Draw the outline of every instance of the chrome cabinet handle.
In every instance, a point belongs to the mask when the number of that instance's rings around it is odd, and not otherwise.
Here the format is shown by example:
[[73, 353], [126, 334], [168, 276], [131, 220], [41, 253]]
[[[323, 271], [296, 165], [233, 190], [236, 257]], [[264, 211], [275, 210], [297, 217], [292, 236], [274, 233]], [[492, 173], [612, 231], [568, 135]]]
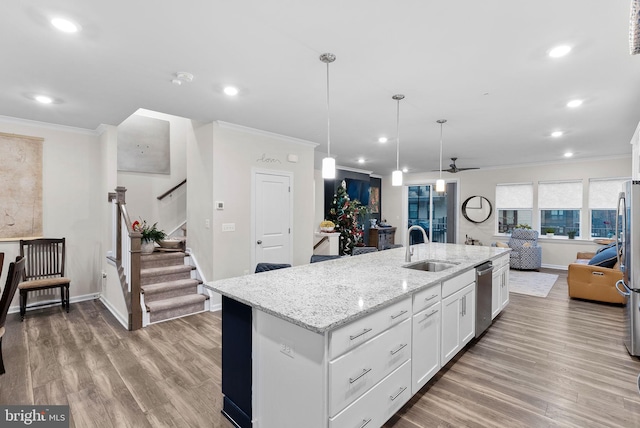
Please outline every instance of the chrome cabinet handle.
[[362, 425], [358, 428], [362, 428], [364, 427], [371, 422], [372, 419], [371, 418], [366, 420], [364, 418], [363, 421]]
[[357, 377], [353, 378], [349, 378], [349, 381], [351, 384], [355, 382], [371, 371], [373, 369], [369, 368], [367, 369], [365, 368]]
[[350, 336], [350, 340], [353, 340], [373, 330], [371, 329], [373, 328], [365, 328], [362, 332], [356, 335]]
[[604, 273], [602, 272], [595, 271], [591, 273], [594, 275], [599, 276], [604, 276]]
[[406, 387], [402, 387], [395, 395], [391, 396], [390, 395], [390, 399], [393, 401], [394, 400], [408, 388]]
[[425, 298], [425, 301], [429, 301], [439, 296], [437, 295], [439, 294], [435, 294], [429, 297]]
[[395, 315], [391, 315], [391, 319], [395, 319], [407, 313], [409, 311], [407, 310], [402, 310], [401, 312]]
[[390, 351], [391, 355], [394, 355], [403, 349], [408, 345], [406, 344], [401, 344], [397, 349], [393, 350]]
[[428, 313], [426, 313], [424, 317], [418, 322], [420, 322], [424, 321], [432, 316], [438, 312], [437, 308], [436, 310], [435, 308], [432, 312]]

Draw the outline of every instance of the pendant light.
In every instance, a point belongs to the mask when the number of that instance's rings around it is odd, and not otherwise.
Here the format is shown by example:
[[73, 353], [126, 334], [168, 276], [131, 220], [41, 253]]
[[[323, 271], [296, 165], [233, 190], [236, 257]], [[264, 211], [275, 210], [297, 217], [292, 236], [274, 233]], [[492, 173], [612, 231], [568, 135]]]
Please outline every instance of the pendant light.
[[331, 157], [330, 148], [330, 108], [329, 85], [329, 64], [335, 61], [336, 57], [333, 53], [324, 53], [318, 58], [327, 65], [327, 157], [324, 158], [322, 162], [322, 177], [325, 179], [335, 179], [336, 174], [335, 159]]
[[397, 159], [396, 170], [392, 174], [392, 186], [401, 186], [403, 181], [403, 174], [399, 167], [399, 146], [400, 142], [399, 133], [399, 119], [400, 115], [399, 111], [400, 102], [405, 96], [401, 94], [396, 94], [391, 98], [397, 101], [397, 130], [396, 143]]
[[443, 133], [443, 124], [448, 121], [444, 119], [436, 120], [440, 125], [440, 159], [439, 178], [436, 182], [436, 192], [445, 192], [445, 182], [442, 178], [442, 163], [443, 141], [442, 137]]

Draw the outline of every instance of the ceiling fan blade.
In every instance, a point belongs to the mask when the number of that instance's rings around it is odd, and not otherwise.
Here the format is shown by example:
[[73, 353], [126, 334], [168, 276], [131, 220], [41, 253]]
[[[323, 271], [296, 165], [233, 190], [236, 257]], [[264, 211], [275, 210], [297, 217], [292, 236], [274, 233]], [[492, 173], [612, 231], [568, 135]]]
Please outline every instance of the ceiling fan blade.
[[470, 170], [481, 169], [478, 167], [465, 167], [461, 168], [457, 168], [458, 171]]

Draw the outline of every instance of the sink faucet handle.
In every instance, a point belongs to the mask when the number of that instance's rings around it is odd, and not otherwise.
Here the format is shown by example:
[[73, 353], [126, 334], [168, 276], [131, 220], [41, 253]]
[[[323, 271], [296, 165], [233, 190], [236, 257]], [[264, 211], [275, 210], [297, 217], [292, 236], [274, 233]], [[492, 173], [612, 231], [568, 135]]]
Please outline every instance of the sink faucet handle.
[[409, 248], [410, 255], [413, 256], [414, 248], [415, 247], [411, 246]]

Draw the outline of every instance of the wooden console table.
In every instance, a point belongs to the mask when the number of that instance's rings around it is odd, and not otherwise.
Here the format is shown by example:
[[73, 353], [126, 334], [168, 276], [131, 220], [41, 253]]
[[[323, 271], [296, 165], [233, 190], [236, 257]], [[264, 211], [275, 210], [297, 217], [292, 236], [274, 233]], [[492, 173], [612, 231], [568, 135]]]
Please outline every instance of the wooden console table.
[[378, 250], [383, 250], [388, 248], [395, 243], [395, 237], [396, 227], [388, 227], [384, 228], [369, 228], [369, 246], [378, 248]]

